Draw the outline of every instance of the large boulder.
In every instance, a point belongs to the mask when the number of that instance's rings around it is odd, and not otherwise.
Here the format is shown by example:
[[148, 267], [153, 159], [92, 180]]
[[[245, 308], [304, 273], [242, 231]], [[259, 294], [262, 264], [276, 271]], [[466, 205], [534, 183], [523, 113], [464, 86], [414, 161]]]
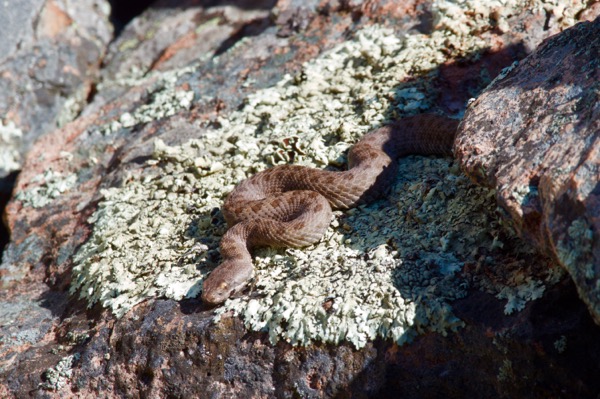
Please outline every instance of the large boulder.
[[569, 272], [595, 320], [600, 324], [600, 83], [600, 17], [592, 22], [583, 22], [547, 40], [534, 52], [513, 68], [509, 68], [470, 105], [464, 117], [455, 150], [463, 168], [473, 179], [496, 190], [498, 202], [508, 213], [515, 226], [524, 236], [533, 240], [544, 251], [550, 254]]
[[197, 2], [160, 1], [128, 25], [111, 44], [96, 86], [77, 119], [38, 139], [28, 153], [4, 216], [12, 236], [0, 264], [0, 397], [435, 397], [597, 396], [599, 389], [600, 330], [577, 295], [576, 287], [543, 246], [539, 251], [514, 234], [496, 209], [494, 191], [474, 185], [451, 158], [411, 157], [401, 160], [398, 178], [387, 198], [352, 211], [337, 213], [322, 242], [302, 250], [263, 250], [256, 255], [256, 281], [247, 293], [211, 310], [198, 299], [203, 279], [219, 262], [218, 243], [226, 227], [219, 209], [225, 196], [239, 180], [271, 165], [292, 162], [321, 167], [342, 168], [345, 151], [366, 131], [403, 115], [434, 110], [459, 118], [468, 99], [479, 94], [503, 68], [524, 57], [548, 37], [599, 13], [597, 8], [514, 2], [456, 2], [331, 1]]

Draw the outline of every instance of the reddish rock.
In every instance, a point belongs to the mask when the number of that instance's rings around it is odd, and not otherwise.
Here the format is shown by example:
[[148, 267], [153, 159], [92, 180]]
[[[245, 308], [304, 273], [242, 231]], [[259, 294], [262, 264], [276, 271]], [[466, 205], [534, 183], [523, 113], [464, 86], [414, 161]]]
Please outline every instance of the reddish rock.
[[477, 181], [496, 189], [499, 203], [510, 215], [516, 227], [564, 266], [572, 277], [582, 298], [588, 306], [597, 323], [600, 323], [600, 98], [598, 92], [600, 77], [600, 17], [592, 22], [583, 22], [547, 40], [533, 53], [523, 60], [502, 79], [489, 86], [467, 110], [455, 146], [455, 152], [467, 174]]

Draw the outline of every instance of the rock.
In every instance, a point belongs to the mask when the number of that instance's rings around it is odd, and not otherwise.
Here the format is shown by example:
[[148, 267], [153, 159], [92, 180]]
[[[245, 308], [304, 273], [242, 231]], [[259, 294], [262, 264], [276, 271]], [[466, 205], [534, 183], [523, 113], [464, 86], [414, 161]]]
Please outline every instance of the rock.
[[61, 0], [25, 0], [17, 6], [9, 2], [0, 4], [0, 34], [3, 39], [0, 45], [0, 116], [0, 179], [20, 168], [25, 154], [35, 140], [42, 135], [51, 131], [75, 118], [87, 101], [97, 77], [101, 61], [112, 34], [112, 27], [108, 20], [110, 9], [109, 3], [102, 0], [89, 0], [72, 3]]
[[237, 8], [226, 2], [161, 1], [127, 26], [110, 47], [96, 90], [76, 119], [38, 139], [28, 152], [4, 217], [12, 235], [0, 263], [0, 397], [171, 397], [387, 397], [598, 396], [599, 383], [600, 328], [594, 324], [569, 277], [548, 258], [502, 227], [491, 190], [474, 186], [451, 159], [412, 157], [402, 160], [398, 180], [387, 199], [337, 216], [321, 243], [299, 251], [264, 250], [256, 256], [257, 278], [253, 290], [215, 310], [197, 300], [203, 277], [219, 263], [218, 242], [226, 227], [219, 210], [225, 195], [239, 179], [275, 163], [296, 162], [319, 167], [342, 167], [346, 148], [366, 131], [398, 116], [433, 109], [460, 117], [468, 98], [477, 94], [507, 65], [526, 56], [541, 40], [597, 13], [592, 6], [554, 7], [538, 1], [524, 9], [516, 1], [498, 8], [491, 2], [396, 2], [383, 0], [321, 3], [316, 1], [244, 2]]
[[600, 98], [599, 94], [600, 70], [600, 19], [596, 18], [593, 22], [584, 22], [548, 39], [534, 52], [488, 87], [467, 110], [456, 145], [456, 153], [465, 171], [474, 179], [497, 190], [498, 203], [509, 213], [517, 229], [554, 257], [569, 272], [595, 320], [600, 324]]

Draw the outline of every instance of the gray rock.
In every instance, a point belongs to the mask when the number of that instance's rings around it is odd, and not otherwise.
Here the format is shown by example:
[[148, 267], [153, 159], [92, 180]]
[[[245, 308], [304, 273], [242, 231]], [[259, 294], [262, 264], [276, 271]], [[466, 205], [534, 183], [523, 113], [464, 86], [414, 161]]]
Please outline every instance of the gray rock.
[[0, 179], [20, 168], [26, 152], [37, 138], [63, 125], [77, 116], [85, 104], [98, 75], [98, 69], [112, 35], [112, 28], [108, 20], [110, 6], [104, 0], [89, 0], [74, 2], [59, 0], [48, 1], [22, 0], [17, 3], [4, 1], [0, 7], [0, 34], [3, 39], [0, 45], [0, 116]]
[[33, 22], [43, 6], [45, 1], [43, 0], [20, 0], [17, 2], [3, 2], [0, 6], [0, 35], [3, 39], [0, 43], [0, 65], [4, 63], [15, 51], [22, 47], [29, 47], [34, 39], [34, 26]]

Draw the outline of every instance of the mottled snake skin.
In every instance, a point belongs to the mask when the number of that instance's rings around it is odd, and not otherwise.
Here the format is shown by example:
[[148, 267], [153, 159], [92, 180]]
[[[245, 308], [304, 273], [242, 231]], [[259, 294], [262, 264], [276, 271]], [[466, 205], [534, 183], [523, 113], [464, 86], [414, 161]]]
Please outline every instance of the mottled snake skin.
[[332, 209], [347, 209], [380, 197], [388, 189], [396, 174], [397, 167], [396, 158], [410, 154], [428, 155], [432, 154], [451, 155], [458, 121], [434, 114], [422, 114], [406, 118], [368, 133], [348, 152], [348, 171], [329, 171], [294, 165], [278, 166], [264, 171], [240, 183], [228, 197], [223, 206], [223, 213], [230, 228], [222, 238], [220, 249], [223, 261], [204, 281], [202, 297], [204, 302], [212, 304], [222, 303], [232, 294], [242, 289], [253, 274], [253, 265], [250, 251], [256, 246], [301, 247], [309, 245], [319, 240], [331, 222]]

